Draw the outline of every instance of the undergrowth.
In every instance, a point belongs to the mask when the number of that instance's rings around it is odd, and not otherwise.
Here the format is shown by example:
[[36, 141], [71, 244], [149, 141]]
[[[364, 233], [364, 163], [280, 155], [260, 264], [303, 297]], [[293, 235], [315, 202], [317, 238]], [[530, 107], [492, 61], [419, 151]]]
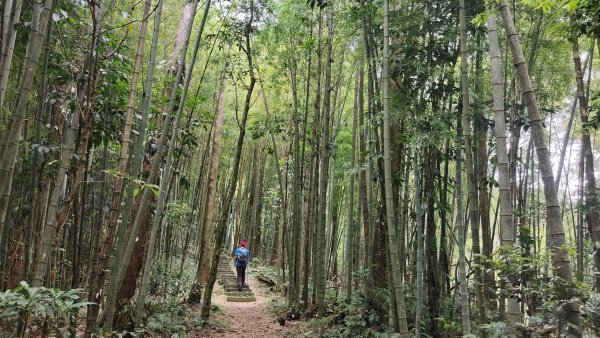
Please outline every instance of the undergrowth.
[[[178, 269], [179, 263], [170, 268], [164, 260], [157, 262], [150, 280], [150, 294], [146, 308], [148, 315], [142, 327], [134, 332], [123, 331], [114, 335], [128, 337], [167, 337], [176, 338], [187, 337], [189, 332], [204, 330], [214, 330], [222, 325], [211, 319], [204, 319], [200, 316], [200, 312], [189, 306], [185, 301], [194, 278], [195, 266], [196, 262], [192, 259], [188, 259], [180, 276]], [[222, 311], [218, 306], [214, 305], [210, 308], [213, 313]]]
[[[389, 333], [388, 330], [386, 311], [388, 303], [384, 293], [374, 293], [369, 300], [362, 295], [354, 295], [349, 303], [344, 302], [340, 302], [332, 308], [327, 311], [328, 315], [324, 317], [310, 319], [305, 325], [302, 325], [302, 335], [308, 337], [349, 337], [372, 338], [397, 337], [398, 334]], [[293, 332], [292, 336], [298, 335], [298, 332]], [[277, 311], [277, 307], [271, 311]]]
[[[150, 305], [150, 313], [144, 329], [146, 334], [168, 337], [187, 337], [187, 332], [203, 329], [213, 329], [219, 327], [218, 323], [210, 319], [204, 319], [196, 312], [184, 304], [170, 301], [165, 301]], [[212, 308], [215, 310], [220, 310], [215, 307]]]

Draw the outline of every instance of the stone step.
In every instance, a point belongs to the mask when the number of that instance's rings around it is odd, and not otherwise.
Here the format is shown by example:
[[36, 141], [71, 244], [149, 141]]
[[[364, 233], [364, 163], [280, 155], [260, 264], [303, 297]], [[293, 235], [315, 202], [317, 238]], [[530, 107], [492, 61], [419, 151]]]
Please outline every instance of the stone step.
[[242, 291], [238, 291], [238, 289], [236, 288], [234, 289], [224, 289], [224, 293], [228, 295], [231, 293], [236, 294], [241, 294], [239, 293], [248, 294], [254, 294], [252, 290], [246, 289], [242, 289]]
[[254, 293], [252, 292], [240, 292], [236, 290], [237, 291], [231, 292], [225, 292], [225, 295], [229, 297], [229, 296], [242, 297], [253, 297], [254, 295]]
[[[229, 288], [233, 288], [237, 289], [237, 287], [238, 287], [236, 283], [228, 283], [224, 284], [224, 286], [225, 289]], [[250, 289], [248, 285], [244, 285], [243, 288], [244, 289]]]
[[[238, 289], [237, 285], [230, 285], [224, 284], [226, 285], [223, 285], [224, 290], [233, 290], [237, 291]], [[251, 290], [249, 286], [245, 286], [241, 289], [246, 290]]]
[[232, 302], [252, 302], [256, 301], [256, 298], [253, 296], [227, 296], [227, 301]]

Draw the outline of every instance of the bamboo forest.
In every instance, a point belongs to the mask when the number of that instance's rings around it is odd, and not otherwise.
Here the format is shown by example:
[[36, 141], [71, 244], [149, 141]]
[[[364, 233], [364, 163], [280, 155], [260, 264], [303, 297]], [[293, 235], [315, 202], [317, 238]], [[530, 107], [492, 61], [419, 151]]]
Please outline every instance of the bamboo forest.
[[600, 171], [600, 81], [600, 0], [0, 0], [0, 337], [434, 337], [600, 337], [600, 185], [595, 177]]

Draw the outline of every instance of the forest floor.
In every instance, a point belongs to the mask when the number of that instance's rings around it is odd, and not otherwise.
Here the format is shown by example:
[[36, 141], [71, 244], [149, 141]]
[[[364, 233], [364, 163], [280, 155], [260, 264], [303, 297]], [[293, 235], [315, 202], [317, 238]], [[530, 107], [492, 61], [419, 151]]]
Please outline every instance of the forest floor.
[[215, 285], [212, 298], [212, 304], [217, 306], [220, 310], [211, 312], [211, 319], [221, 324], [218, 328], [190, 333], [189, 337], [231, 338], [244, 337], [284, 337], [299, 323], [296, 321], [286, 321], [284, 325], [280, 325], [270, 309], [283, 302], [282, 298], [267, 287], [262, 285], [253, 275], [250, 270], [248, 283], [252, 289], [256, 298], [256, 302], [228, 302], [221, 285]]

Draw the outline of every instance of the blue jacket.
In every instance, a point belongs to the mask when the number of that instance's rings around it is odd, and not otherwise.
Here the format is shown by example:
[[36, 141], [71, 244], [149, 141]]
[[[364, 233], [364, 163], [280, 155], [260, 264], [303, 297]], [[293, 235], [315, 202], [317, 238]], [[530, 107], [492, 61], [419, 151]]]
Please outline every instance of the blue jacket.
[[250, 259], [250, 252], [248, 249], [244, 248], [244, 249], [248, 251], [248, 257], [246, 261], [244, 262], [240, 262], [238, 259], [239, 254], [240, 250], [243, 247], [237, 247], [235, 253], [235, 266], [244, 267], [246, 267]]

